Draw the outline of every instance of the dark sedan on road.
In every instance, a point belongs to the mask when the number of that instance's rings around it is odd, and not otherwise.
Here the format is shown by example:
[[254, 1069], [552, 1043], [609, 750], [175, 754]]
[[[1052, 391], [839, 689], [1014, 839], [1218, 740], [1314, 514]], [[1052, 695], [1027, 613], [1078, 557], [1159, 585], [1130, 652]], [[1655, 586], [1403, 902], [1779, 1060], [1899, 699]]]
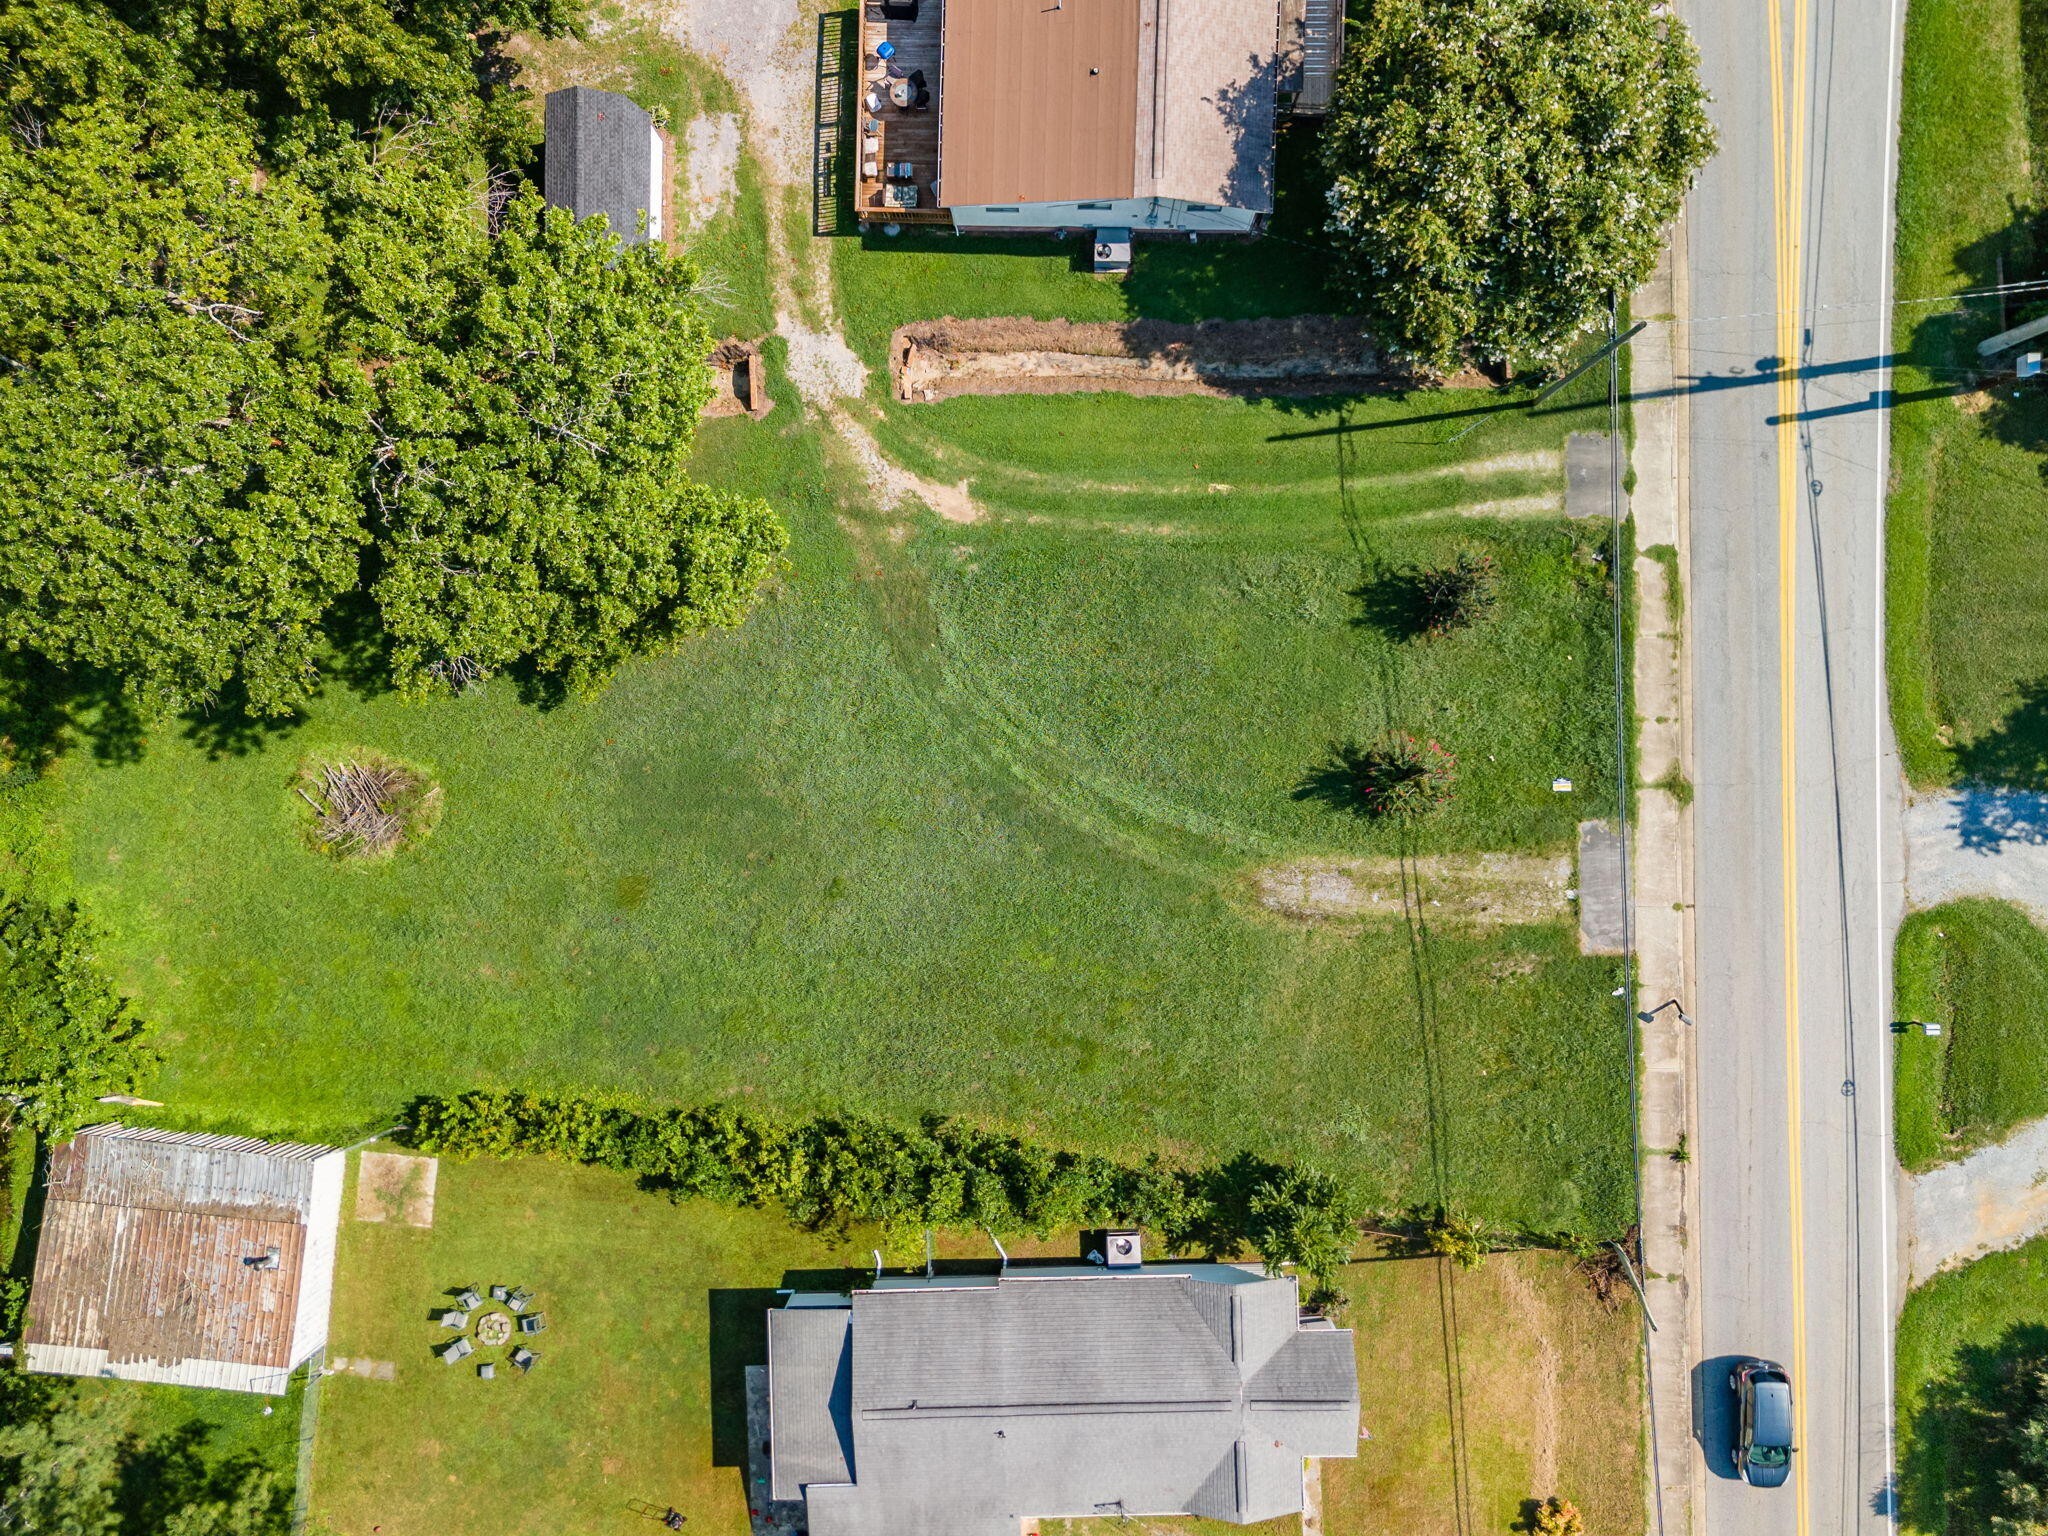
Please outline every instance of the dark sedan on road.
[[1738, 1475], [1754, 1487], [1778, 1487], [1789, 1479], [1793, 1432], [1791, 1385], [1785, 1368], [1771, 1361], [1750, 1358], [1731, 1371], [1730, 1385], [1738, 1401], [1738, 1429], [1732, 1456]]

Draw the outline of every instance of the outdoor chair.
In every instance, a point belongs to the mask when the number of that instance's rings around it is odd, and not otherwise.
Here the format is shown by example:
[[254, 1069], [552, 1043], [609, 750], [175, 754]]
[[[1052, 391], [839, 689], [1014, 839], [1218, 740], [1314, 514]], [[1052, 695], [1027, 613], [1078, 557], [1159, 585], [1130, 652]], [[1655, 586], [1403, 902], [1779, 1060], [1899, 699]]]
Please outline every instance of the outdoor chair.
[[443, 1327], [459, 1331], [466, 1327], [467, 1321], [467, 1315], [460, 1311], [451, 1310], [443, 1312], [440, 1316], [440, 1323]]
[[886, 20], [899, 20], [913, 23], [918, 20], [921, 0], [883, 0], [880, 9], [882, 18]]
[[489, 1292], [492, 1299], [497, 1302], [504, 1302], [509, 1298], [510, 1292], [508, 1287], [501, 1285], [492, 1285]]
[[474, 1289], [466, 1289], [457, 1296], [458, 1303], [464, 1311], [473, 1311], [482, 1305], [482, 1297]]
[[544, 1313], [536, 1313], [519, 1318], [518, 1323], [519, 1331], [523, 1334], [530, 1335], [544, 1331], [547, 1326]]
[[444, 1364], [454, 1365], [474, 1353], [474, 1343], [466, 1336], [455, 1340], [443, 1353]]
[[523, 1313], [527, 1305], [532, 1299], [532, 1293], [521, 1289], [512, 1291], [505, 1301], [509, 1310], [516, 1314]]
[[523, 1373], [530, 1371], [540, 1358], [536, 1353], [522, 1347], [514, 1350], [510, 1357], [511, 1363]]
[[490, 1362], [482, 1362], [477, 1367], [477, 1374], [479, 1379], [490, 1380], [495, 1378], [495, 1365]]

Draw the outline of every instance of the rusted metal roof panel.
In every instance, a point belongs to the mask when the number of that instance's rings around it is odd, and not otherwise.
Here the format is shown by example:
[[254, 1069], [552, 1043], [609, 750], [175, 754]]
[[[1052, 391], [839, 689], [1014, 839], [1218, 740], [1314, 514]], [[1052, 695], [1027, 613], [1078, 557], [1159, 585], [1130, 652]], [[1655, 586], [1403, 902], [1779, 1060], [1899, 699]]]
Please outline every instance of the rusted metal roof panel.
[[65, 1369], [59, 1362], [101, 1351], [113, 1375], [130, 1366], [150, 1378], [220, 1386], [208, 1373], [221, 1364], [282, 1372], [293, 1366], [309, 1245], [332, 1263], [332, 1233], [310, 1231], [308, 1218], [332, 1228], [341, 1152], [331, 1148], [101, 1126], [53, 1150], [26, 1334], [32, 1368]]

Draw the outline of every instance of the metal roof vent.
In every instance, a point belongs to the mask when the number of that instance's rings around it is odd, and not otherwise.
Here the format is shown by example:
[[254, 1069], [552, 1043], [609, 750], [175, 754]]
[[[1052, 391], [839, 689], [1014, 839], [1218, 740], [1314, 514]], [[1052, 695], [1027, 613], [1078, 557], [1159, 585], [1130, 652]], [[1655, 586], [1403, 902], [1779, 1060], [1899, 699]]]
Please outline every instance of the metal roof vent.
[[1114, 1268], [1138, 1267], [1142, 1265], [1141, 1237], [1139, 1230], [1108, 1230], [1104, 1235], [1104, 1254], [1107, 1267]]

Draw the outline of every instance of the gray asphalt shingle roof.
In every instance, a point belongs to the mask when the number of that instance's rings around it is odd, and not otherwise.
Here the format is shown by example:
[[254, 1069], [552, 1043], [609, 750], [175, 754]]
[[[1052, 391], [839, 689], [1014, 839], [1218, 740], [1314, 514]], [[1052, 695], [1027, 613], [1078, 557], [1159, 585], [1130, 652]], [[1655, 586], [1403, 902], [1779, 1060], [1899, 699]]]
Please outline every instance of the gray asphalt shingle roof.
[[[1013, 1536], [1019, 1517], [1189, 1513], [1243, 1524], [1299, 1510], [1303, 1456], [1355, 1454], [1359, 1408], [1350, 1332], [1299, 1326], [1296, 1283], [1228, 1265], [1194, 1265], [1129, 1273], [1006, 1273], [997, 1281], [944, 1281], [857, 1292], [836, 1335], [810, 1307], [770, 1315], [771, 1392], [808, 1395], [808, 1409], [771, 1404], [775, 1497], [805, 1488], [812, 1536]], [[815, 1409], [821, 1387], [850, 1358], [850, 1390], [843, 1427], [852, 1449], [843, 1466], [819, 1455], [819, 1423], [840, 1421]]]
[[649, 237], [643, 224], [657, 225], [662, 205], [653, 151], [654, 133], [651, 115], [624, 95], [579, 85], [551, 92], [546, 98], [543, 185], [546, 202], [568, 209], [581, 219], [602, 213], [624, 245], [638, 244]]

